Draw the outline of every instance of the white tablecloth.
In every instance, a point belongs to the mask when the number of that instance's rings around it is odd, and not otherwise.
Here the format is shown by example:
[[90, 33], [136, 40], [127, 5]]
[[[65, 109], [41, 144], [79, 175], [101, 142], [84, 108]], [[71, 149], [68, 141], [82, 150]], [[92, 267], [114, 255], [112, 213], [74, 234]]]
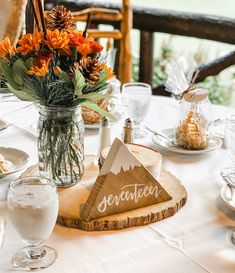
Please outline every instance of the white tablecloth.
[[[161, 150], [163, 157], [163, 167], [171, 172], [180, 179], [185, 186], [188, 193], [188, 200], [185, 206], [174, 216], [159, 222], [145, 226], [118, 231], [102, 232], [88, 232], [56, 226], [47, 243], [58, 251], [59, 258], [54, 265], [43, 272], [68, 273], [102, 273], [106, 272], [119, 273], [161, 273], [165, 272], [176, 273], [195, 273], [206, 272], [229, 273], [235, 272], [235, 248], [230, 241], [231, 232], [235, 229], [235, 212], [225, 206], [220, 197], [220, 191], [223, 184], [219, 174], [220, 170], [231, 164], [225, 150], [222, 148], [212, 152], [200, 155], [181, 155]], [[177, 118], [178, 104], [173, 99], [161, 97], [153, 97], [151, 105], [145, 123], [153, 128], [161, 129], [174, 126]], [[25, 130], [16, 126], [11, 126], [7, 130], [0, 132], [0, 146], [8, 146], [15, 147], [25, 150], [31, 157], [29, 165], [37, 162], [37, 156], [36, 137]], [[32, 107], [13, 112], [17, 108], [22, 107], [22, 103], [0, 103], [0, 118], [4, 118], [13, 123], [33, 131], [37, 120], [37, 111]], [[0, 202], [0, 213], [7, 221], [7, 232], [3, 251], [0, 255], [0, 265], [8, 261], [12, 254], [23, 245], [9, 221], [5, 202]], [[94, 154], [98, 141], [96, 130], [86, 130], [85, 147], [86, 154]], [[235, 113], [235, 109], [223, 107], [213, 106], [214, 118], [225, 117]], [[0, 198], [4, 199], [6, 186], [15, 176], [0, 180]], [[145, 138], [137, 141], [138, 142], [156, 148], [151, 139], [151, 134]], [[120, 126], [116, 125], [112, 130], [112, 138], [121, 135]], [[0, 272], [7, 272], [1, 269]]]

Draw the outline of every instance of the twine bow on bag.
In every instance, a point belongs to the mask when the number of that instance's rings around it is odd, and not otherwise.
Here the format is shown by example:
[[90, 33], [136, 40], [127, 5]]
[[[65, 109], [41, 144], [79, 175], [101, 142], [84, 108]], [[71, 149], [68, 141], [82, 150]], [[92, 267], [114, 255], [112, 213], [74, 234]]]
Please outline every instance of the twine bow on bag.
[[199, 70], [197, 70], [194, 76], [191, 81], [188, 81], [181, 67], [175, 62], [172, 62], [168, 64], [167, 69], [168, 78], [166, 84], [165, 83], [166, 90], [172, 94], [175, 98], [177, 100], [182, 100], [183, 97], [185, 101], [193, 103], [194, 102], [199, 102], [207, 98], [209, 93], [208, 90], [199, 88], [194, 83], [199, 73]]

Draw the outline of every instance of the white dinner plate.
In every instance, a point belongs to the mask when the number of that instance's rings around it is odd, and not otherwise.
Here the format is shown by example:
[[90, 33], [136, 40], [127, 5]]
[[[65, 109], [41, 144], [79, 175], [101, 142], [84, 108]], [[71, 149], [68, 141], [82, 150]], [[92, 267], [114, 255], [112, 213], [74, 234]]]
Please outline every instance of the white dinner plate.
[[235, 210], [235, 190], [233, 190], [234, 192], [234, 196], [232, 199], [232, 194], [231, 190], [228, 185], [224, 185], [222, 189], [221, 188], [221, 192], [220, 194], [222, 199], [228, 207], [232, 209], [233, 210]]
[[21, 150], [15, 148], [5, 147], [0, 147], [0, 153], [5, 159], [8, 163], [10, 168], [10, 171], [5, 173], [0, 173], [0, 178], [1, 178], [19, 171], [23, 169], [27, 164], [29, 160], [29, 155], [25, 152]]
[[[99, 129], [101, 122], [97, 122], [99, 123], [94, 123], [88, 124], [90, 123], [84, 123], [86, 129], [90, 129], [92, 130]], [[119, 119], [115, 120], [117, 121], [109, 121], [109, 125], [111, 126], [117, 124], [119, 121]]]
[[91, 124], [85, 123], [85, 128], [88, 129], [93, 129], [91, 130], [99, 129], [100, 123], [93, 123]]
[[[209, 144], [207, 148], [200, 150], [190, 150], [180, 146], [174, 146], [170, 144], [167, 140], [157, 135], [153, 135], [152, 137], [152, 141], [160, 147], [173, 152], [183, 154], [188, 154], [192, 155], [196, 154], [200, 154], [212, 151], [221, 147], [222, 143], [222, 142], [221, 138], [217, 136], [213, 136], [209, 138]], [[162, 130], [162, 133], [168, 137], [170, 139], [175, 140], [175, 132], [174, 128], [169, 128]]]
[[[100, 123], [95, 123], [89, 124], [85, 123], [85, 128], [88, 129], [94, 130], [99, 129], [100, 125]], [[113, 125], [117, 123], [119, 121], [111, 122], [109, 120], [109, 125]]]
[[[110, 125], [114, 125], [117, 124], [123, 117], [124, 115], [125, 114], [120, 111], [115, 110], [115, 111], [110, 112], [115, 118], [117, 120], [111, 121], [109, 119], [109, 123]], [[101, 122], [102, 121], [95, 123], [88, 123], [84, 122], [86, 130], [87, 129], [99, 129]]]

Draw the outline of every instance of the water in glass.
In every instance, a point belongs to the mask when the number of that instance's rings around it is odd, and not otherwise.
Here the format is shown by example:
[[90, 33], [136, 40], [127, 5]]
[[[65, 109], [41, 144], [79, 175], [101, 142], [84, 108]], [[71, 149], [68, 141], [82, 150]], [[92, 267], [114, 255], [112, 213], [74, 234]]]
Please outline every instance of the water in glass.
[[36, 270], [48, 267], [50, 265], [55, 261], [57, 254], [55, 250], [46, 246], [42, 246], [43, 242], [47, 240], [51, 233], [55, 225], [58, 213], [58, 197], [55, 184], [48, 179], [36, 177], [27, 177], [12, 182], [9, 187], [8, 196], [8, 207], [11, 221], [18, 232], [22, 239], [28, 246], [17, 252], [13, 259], [14, 265], [27, 270]]
[[134, 138], [138, 138], [142, 137], [146, 135], [146, 131], [141, 130], [139, 127], [140, 123], [143, 121], [147, 114], [149, 107], [150, 104], [152, 91], [151, 90], [151, 86], [147, 84], [143, 83], [128, 83], [123, 85], [122, 92], [124, 99], [126, 105], [127, 115], [131, 118], [134, 125]]

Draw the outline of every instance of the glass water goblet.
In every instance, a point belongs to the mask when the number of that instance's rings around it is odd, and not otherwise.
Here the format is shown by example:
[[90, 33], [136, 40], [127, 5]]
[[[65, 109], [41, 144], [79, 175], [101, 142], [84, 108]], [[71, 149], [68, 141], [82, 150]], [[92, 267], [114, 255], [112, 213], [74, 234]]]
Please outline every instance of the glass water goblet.
[[8, 193], [7, 202], [11, 221], [21, 238], [28, 246], [20, 250], [14, 255], [13, 260], [14, 266], [20, 269], [31, 270], [37, 270], [46, 268], [52, 264], [53, 264], [57, 257], [57, 253], [54, 249], [47, 246], [43, 246], [43, 244], [49, 237], [55, 225], [58, 213], [58, 197], [56, 189], [56, 186], [53, 181], [45, 178], [35, 177], [24, 177], [26, 178], [21, 178], [10, 183]]
[[122, 94], [124, 98], [126, 105], [126, 109], [128, 117], [130, 117], [133, 123], [134, 133], [134, 138], [139, 138], [143, 137], [148, 133], [140, 128], [140, 124], [144, 119], [146, 116], [149, 109], [151, 99], [152, 91], [151, 86], [147, 84], [143, 83], [137, 83], [139, 82], [135, 83], [127, 83], [123, 85], [122, 90]]
[[[228, 186], [231, 194], [231, 199], [235, 199], [234, 193], [235, 189], [235, 115], [233, 115], [227, 119], [225, 125], [224, 141], [225, 147], [232, 162], [232, 166], [226, 168], [221, 171], [221, 176]], [[233, 244], [235, 244], [235, 231], [232, 235], [231, 239]], [[234, 205], [235, 207], [235, 202]]]

